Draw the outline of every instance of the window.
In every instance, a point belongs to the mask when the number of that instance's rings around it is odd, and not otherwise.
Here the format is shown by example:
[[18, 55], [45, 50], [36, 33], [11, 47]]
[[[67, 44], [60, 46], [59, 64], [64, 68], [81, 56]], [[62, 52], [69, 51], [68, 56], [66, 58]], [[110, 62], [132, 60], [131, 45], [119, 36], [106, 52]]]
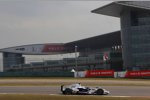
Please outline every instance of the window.
[[131, 26], [138, 26], [138, 16], [137, 12], [131, 11]]

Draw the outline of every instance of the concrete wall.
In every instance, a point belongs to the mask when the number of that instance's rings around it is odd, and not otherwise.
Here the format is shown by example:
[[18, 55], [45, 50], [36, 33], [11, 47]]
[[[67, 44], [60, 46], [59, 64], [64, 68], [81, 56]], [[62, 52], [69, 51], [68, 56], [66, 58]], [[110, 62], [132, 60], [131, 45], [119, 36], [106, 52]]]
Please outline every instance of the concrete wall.
[[3, 57], [2, 59], [2, 53], [0, 53], [0, 72], [3, 72], [3, 59], [2, 61]]

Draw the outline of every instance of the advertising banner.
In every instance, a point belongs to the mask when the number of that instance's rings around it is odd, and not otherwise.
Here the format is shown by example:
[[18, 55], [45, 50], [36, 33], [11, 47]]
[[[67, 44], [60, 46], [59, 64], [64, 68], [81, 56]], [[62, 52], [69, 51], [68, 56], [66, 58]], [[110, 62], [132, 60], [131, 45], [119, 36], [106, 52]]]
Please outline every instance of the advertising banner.
[[125, 76], [126, 78], [139, 77], [139, 78], [142, 77], [150, 77], [150, 70], [145, 70], [141, 71], [127, 71], [126, 75]]
[[45, 54], [57, 54], [67, 52], [65, 51], [69, 49], [65, 47], [64, 44], [60, 43], [50, 43], [48, 44], [35, 44], [27, 45], [12, 47], [8, 48], [0, 49], [0, 52], [8, 52], [15, 53], [28, 54], [35, 55], [36, 53], [36, 55], [40, 54], [38, 55]]
[[42, 51], [43, 52], [60, 52], [65, 51], [66, 47], [65, 49], [64, 45], [60, 45], [56, 44], [57, 45], [53, 45], [49, 44], [51, 45], [44, 45], [44, 47]]
[[114, 71], [112, 70], [89, 70], [88, 72], [87, 70], [85, 77], [114, 77]]

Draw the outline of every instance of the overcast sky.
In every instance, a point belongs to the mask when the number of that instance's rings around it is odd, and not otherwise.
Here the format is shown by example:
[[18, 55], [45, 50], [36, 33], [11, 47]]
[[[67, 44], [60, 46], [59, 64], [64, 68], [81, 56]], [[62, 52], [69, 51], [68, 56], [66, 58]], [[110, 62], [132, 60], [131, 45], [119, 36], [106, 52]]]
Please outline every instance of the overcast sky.
[[113, 1], [59, 1], [37, 0], [5, 0], [7, 1], [3, 0], [1, 1], [0, 2], [0, 48], [10, 47], [15, 46], [30, 44], [49, 43], [64, 43], [73, 41], [98, 35], [118, 30], [120, 30], [120, 20], [119, 18], [111, 17], [93, 13], [91, 13], [91, 10], [95, 9], [111, 2]]
[[41, 1], [31, 0], [27, 1], [11, 0], [5, 1], [1, 0], [0, 3], [0, 48], [29, 44], [46, 43], [64, 43], [89, 37], [98, 35], [113, 31], [118, 30], [120, 29], [119, 22], [119, 18], [111, 17], [93, 13], [91, 13], [91, 10], [95, 9], [111, 2], [112, 1], [51, 1], [45, 0]]

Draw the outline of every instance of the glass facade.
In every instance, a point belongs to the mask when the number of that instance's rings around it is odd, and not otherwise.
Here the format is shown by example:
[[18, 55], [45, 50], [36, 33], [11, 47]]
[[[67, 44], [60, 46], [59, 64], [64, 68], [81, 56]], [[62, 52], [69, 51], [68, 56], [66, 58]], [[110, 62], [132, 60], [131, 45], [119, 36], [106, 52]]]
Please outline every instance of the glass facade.
[[126, 9], [121, 14], [121, 29], [122, 39], [123, 53], [123, 57], [125, 69], [132, 70], [136, 69], [137, 70], [143, 70], [150, 69], [150, 13], [149, 13], [145, 11], [136, 10]]
[[5, 53], [7, 52], [3, 53], [3, 61], [4, 71], [8, 70], [7, 69], [15, 67], [15, 66], [20, 64], [24, 64], [25, 60], [23, 56], [22, 58], [22, 54], [10, 53]]

